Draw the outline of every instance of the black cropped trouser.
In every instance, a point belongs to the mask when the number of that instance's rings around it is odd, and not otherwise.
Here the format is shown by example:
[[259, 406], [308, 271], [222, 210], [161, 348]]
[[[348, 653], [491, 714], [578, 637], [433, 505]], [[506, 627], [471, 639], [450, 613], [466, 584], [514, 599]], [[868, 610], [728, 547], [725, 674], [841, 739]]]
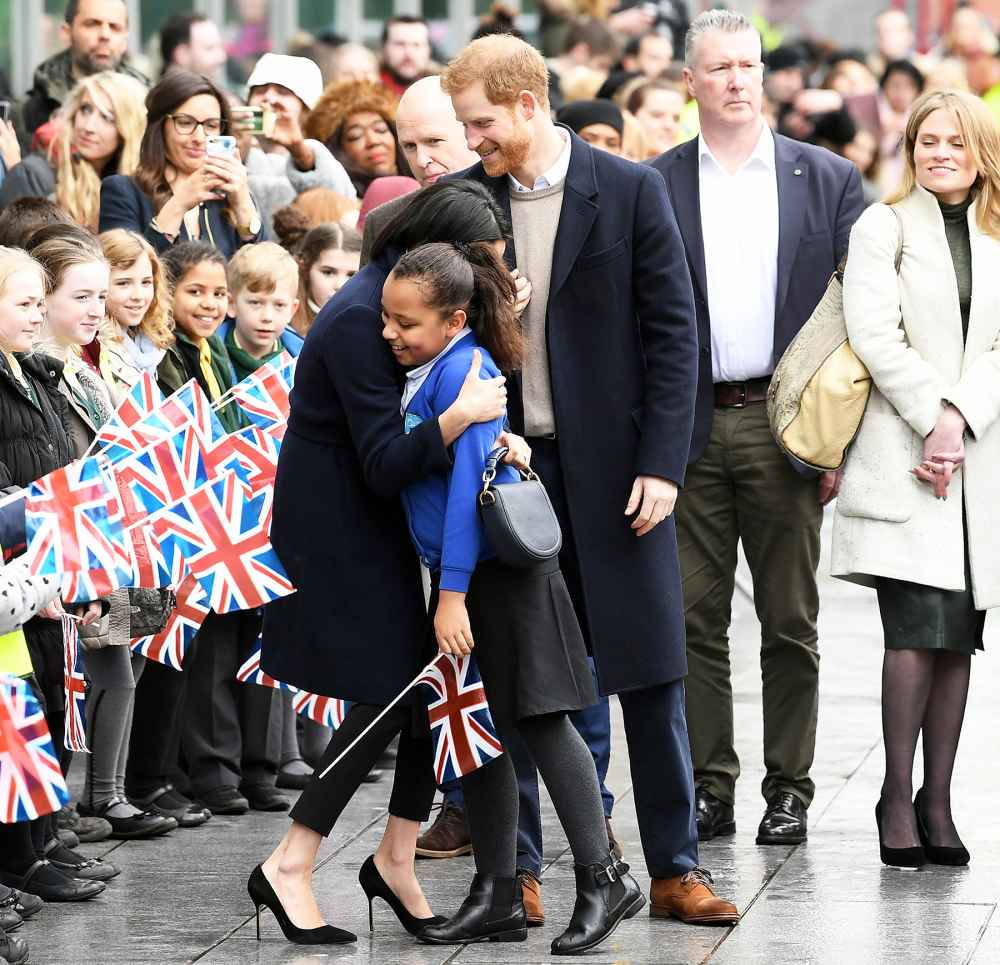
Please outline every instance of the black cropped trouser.
[[290, 817], [326, 837], [379, 756], [398, 734], [399, 740], [393, 783], [388, 809], [391, 815], [408, 820], [421, 822], [428, 818], [436, 787], [433, 766], [432, 743], [427, 728], [415, 728], [413, 719], [414, 710], [411, 705], [396, 706], [321, 780], [319, 776], [377, 717], [384, 707], [353, 703], [340, 727], [335, 731], [309, 783], [292, 809]]

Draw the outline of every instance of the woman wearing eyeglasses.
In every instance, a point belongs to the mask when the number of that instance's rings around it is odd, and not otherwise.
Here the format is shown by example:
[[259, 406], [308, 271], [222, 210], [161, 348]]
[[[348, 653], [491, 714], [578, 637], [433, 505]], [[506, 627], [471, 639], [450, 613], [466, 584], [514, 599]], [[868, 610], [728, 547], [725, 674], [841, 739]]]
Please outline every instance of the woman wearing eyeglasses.
[[141, 233], [160, 254], [178, 241], [196, 239], [212, 243], [228, 260], [240, 246], [262, 239], [262, 221], [249, 189], [246, 170], [237, 153], [216, 154], [211, 139], [229, 130], [229, 112], [224, 94], [207, 78], [184, 70], [171, 70], [150, 92], [146, 100], [148, 120], [140, 151], [139, 165], [133, 176], [107, 177], [101, 187], [100, 232], [120, 227]]

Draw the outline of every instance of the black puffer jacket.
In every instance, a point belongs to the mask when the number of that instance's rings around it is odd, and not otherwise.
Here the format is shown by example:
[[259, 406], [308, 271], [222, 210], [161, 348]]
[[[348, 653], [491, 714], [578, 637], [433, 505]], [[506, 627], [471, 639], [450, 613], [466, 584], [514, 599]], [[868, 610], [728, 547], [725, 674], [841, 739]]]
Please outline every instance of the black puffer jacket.
[[23, 487], [50, 472], [70, 462], [73, 457], [68, 431], [68, 410], [66, 401], [57, 389], [62, 370], [62, 363], [44, 354], [16, 356], [24, 375], [34, 387], [37, 403], [13, 374], [6, 358], [0, 354], [0, 488]]
[[[62, 370], [62, 362], [41, 354], [17, 356], [23, 374], [32, 385], [37, 402], [13, 375], [6, 357], [0, 354], [0, 488], [20, 488], [70, 462], [73, 457], [68, 431], [68, 410], [66, 401], [57, 389]], [[64, 706], [62, 678], [62, 642], [60, 622], [35, 616], [24, 626], [25, 634], [35, 674], [49, 713], [58, 713]]]

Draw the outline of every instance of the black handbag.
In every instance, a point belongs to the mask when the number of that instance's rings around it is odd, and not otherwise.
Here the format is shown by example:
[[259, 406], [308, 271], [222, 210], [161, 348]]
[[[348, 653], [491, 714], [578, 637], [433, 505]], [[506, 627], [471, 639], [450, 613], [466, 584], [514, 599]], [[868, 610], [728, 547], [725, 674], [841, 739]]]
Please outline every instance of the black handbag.
[[491, 544], [501, 562], [512, 567], [529, 567], [538, 565], [557, 556], [562, 546], [561, 528], [543, 484], [533, 471], [518, 470], [521, 478], [513, 482], [494, 483], [498, 464], [508, 452], [507, 447], [500, 447], [489, 454], [482, 477], [483, 487], [478, 498], [480, 516]]

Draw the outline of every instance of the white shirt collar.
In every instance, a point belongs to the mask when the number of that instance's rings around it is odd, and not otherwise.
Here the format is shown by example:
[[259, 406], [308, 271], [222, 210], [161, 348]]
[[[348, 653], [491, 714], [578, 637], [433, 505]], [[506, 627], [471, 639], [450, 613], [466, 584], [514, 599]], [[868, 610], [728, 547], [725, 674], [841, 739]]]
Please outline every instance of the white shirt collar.
[[438, 361], [458, 344], [460, 340], [473, 332], [470, 327], [466, 326], [458, 332], [437, 356], [419, 366], [407, 371], [403, 395], [400, 408], [400, 413], [405, 415], [408, 406]]
[[[767, 124], [761, 120], [761, 130], [753, 151], [735, 174], [739, 174], [755, 161], [762, 163], [772, 172], [776, 170], [775, 155], [775, 144], [773, 136]], [[705, 160], [709, 159], [721, 172], [728, 173], [726, 169], [716, 158], [704, 139], [703, 134], [698, 135], [698, 146], [699, 166], [703, 167]]]
[[555, 163], [537, 179], [532, 187], [527, 187], [520, 183], [512, 174], [508, 175], [511, 187], [517, 192], [523, 193], [554, 187], [567, 177], [571, 154], [571, 139], [568, 132], [560, 127], [556, 127], [557, 132], [564, 141], [564, 146], [562, 151]]

